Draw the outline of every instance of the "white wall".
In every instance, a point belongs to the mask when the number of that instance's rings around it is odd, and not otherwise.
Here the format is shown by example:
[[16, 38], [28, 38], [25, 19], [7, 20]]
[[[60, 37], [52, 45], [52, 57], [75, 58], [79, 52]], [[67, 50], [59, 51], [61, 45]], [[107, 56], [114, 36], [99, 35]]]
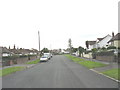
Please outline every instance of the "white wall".
[[92, 53], [85, 54], [84, 52], [83, 57], [90, 58], [92, 58]]
[[3, 57], [5, 56], [9, 56], [11, 55], [7, 53], [3, 53], [2, 55]]
[[91, 49], [96, 48], [96, 47], [95, 43], [94, 45], [89, 45], [89, 49], [87, 50], [93, 50]]
[[109, 45], [107, 42], [113, 37], [109, 35], [106, 36], [108, 37], [106, 37], [98, 43], [97, 44], [97, 48], [100, 47], [100, 48], [104, 47], [108, 47], [105, 45]]

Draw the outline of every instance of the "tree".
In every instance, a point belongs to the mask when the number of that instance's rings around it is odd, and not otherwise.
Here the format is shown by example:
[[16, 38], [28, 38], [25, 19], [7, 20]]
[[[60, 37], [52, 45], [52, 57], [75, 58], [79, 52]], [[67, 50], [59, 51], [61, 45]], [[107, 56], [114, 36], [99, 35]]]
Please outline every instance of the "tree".
[[98, 50], [97, 48], [93, 48], [92, 51], [92, 55], [93, 59], [96, 59], [96, 54]]
[[43, 48], [41, 51], [44, 53], [48, 53], [49, 52], [48, 48]]
[[104, 47], [100, 48], [103, 50], [106, 50], [106, 48]]
[[71, 37], [68, 41], [68, 46], [70, 50], [70, 54], [72, 54], [72, 42]]
[[82, 47], [80, 46], [78, 47], [79, 53], [80, 58], [82, 55], [83, 57], [83, 52], [86, 50]]

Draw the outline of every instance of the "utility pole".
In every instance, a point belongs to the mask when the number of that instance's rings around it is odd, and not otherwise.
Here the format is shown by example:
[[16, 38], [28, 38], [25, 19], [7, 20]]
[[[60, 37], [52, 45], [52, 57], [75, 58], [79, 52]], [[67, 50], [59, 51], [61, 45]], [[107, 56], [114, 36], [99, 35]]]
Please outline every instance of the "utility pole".
[[38, 35], [39, 47], [39, 58], [40, 56], [40, 34], [38, 30]]
[[72, 53], [72, 42], [71, 38], [69, 38], [68, 42], [68, 46], [70, 49], [69, 51], [71, 55]]

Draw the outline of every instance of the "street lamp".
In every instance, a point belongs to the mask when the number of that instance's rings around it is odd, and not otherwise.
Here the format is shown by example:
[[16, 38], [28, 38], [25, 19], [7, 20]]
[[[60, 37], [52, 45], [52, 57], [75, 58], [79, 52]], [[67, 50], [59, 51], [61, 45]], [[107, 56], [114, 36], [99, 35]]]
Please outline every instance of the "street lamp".
[[38, 30], [38, 36], [39, 48], [39, 58], [40, 56], [40, 34]]

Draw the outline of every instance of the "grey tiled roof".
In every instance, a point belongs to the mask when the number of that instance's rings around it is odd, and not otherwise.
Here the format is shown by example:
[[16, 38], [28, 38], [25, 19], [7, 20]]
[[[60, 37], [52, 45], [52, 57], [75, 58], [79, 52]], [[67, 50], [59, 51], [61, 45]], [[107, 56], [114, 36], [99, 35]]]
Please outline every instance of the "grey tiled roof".
[[95, 41], [88, 41], [89, 46], [90, 45], [93, 45], [97, 42]]
[[120, 33], [118, 33], [109, 41], [107, 42], [110, 42], [116, 40], [120, 40]]
[[6, 47], [2, 47], [2, 53], [11, 53]]

